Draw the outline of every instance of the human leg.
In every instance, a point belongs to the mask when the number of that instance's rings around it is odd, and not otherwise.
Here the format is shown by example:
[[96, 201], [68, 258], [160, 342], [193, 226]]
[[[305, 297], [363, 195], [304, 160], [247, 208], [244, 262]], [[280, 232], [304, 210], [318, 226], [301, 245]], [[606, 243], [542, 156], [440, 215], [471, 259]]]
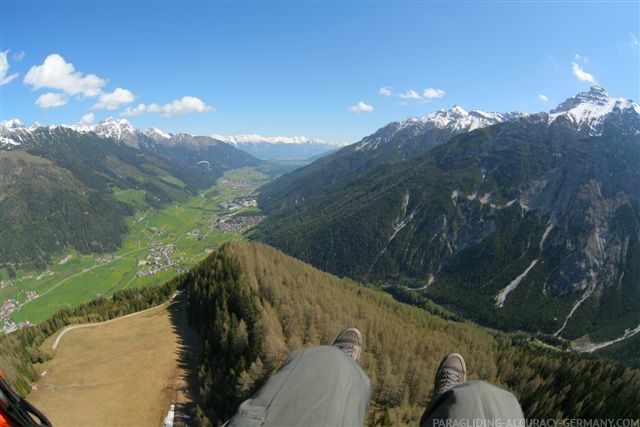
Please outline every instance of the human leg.
[[420, 422], [421, 427], [432, 426], [447, 427], [447, 420], [465, 420], [469, 425], [474, 420], [500, 420], [504, 423], [511, 421], [513, 426], [524, 425], [524, 416], [517, 400], [511, 393], [507, 391], [483, 381], [474, 381], [466, 382], [466, 365], [461, 355], [451, 354], [444, 359], [437, 371], [434, 387], [434, 395], [423, 415]]
[[[228, 422], [228, 426], [291, 426], [295, 425], [330, 426], [362, 426], [364, 422], [364, 415], [370, 399], [371, 391], [370, 380], [353, 358], [353, 352], [345, 351], [344, 346], [321, 346], [295, 351], [282, 366], [252, 397], [241, 404], [235, 416]], [[342, 334], [338, 338], [336, 344], [344, 344], [352, 338], [352, 334], [346, 334], [344, 341], [339, 341]]]

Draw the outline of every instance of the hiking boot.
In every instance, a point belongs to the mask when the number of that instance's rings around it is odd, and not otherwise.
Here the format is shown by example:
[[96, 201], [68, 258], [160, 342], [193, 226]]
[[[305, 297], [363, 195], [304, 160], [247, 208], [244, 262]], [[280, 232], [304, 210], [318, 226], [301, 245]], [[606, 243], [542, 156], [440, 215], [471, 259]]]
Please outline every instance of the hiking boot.
[[363, 341], [361, 333], [357, 328], [348, 328], [341, 332], [334, 341], [332, 344], [348, 355], [357, 363], [359, 362]]
[[434, 392], [433, 396], [435, 397], [466, 381], [466, 373], [467, 371], [465, 362], [462, 356], [456, 353], [451, 353], [442, 360], [436, 372], [434, 384]]

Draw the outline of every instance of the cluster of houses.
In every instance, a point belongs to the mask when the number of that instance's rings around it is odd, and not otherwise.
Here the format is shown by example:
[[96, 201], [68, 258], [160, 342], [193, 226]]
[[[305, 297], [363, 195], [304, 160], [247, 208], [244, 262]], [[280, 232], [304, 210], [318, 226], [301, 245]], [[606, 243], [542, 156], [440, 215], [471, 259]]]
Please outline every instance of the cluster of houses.
[[213, 218], [211, 222], [211, 228], [221, 232], [239, 232], [243, 229], [250, 227], [259, 223], [264, 220], [265, 216], [259, 215], [244, 216], [242, 215], [227, 215], [219, 217]]
[[170, 259], [176, 247], [172, 244], [164, 244], [156, 239], [149, 242], [147, 249], [147, 258], [138, 261], [138, 266], [146, 266], [136, 272], [136, 276], [139, 277], [149, 276], [168, 269], [177, 264]]
[[[23, 321], [17, 323], [13, 321], [10, 316], [12, 312], [18, 311], [22, 305], [16, 299], [6, 299], [0, 307], [0, 319], [4, 325], [0, 328], [0, 332], [6, 334], [25, 327], [32, 326], [31, 322], [27, 321]], [[37, 292], [30, 290], [25, 293], [25, 303], [37, 298]]]

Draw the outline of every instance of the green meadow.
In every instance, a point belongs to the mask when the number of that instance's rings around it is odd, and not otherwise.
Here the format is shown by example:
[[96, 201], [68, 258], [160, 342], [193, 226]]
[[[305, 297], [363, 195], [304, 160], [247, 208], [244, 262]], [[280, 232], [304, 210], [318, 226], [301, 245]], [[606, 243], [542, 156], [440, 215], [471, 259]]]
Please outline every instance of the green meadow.
[[[2, 271], [3, 286], [0, 292], [0, 303], [13, 298], [23, 305], [10, 316], [16, 322], [27, 320], [34, 323], [41, 322], [63, 307], [72, 307], [101, 295], [109, 296], [119, 290], [163, 283], [188, 269], [207, 256], [210, 251], [228, 240], [241, 238], [246, 231], [236, 232], [220, 232], [211, 228], [211, 221], [217, 217], [231, 213], [220, 206], [221, 202], [250, 195], [256, 188], [267, 181], [268, 177], [256, 169], [244, 168], [230, 171], [218, 180], [215, 186], [201, 191], [185, 203], [173, 204], [160, 210], [151, 208], [144, 200], [144, 190], [114, 189], [114, 197], [135, 208], [135, 214], [128, 219], [129, 231], [121, 248], [116, 252], [104, 254], [81, 254], [72, 250], [56, 257], [46, 271], [18, 271], [15, 279], [9, 281], [6, 272]], [[170, 253], [171, 266], [143, 277], [135, 274], [154, 265], [143, 265], [154, 258], [148, 253], [148, 244], [153, 241], [160, 245], [173, 245], [175, 249]], [[243, 208], [232, 212], [257, 213], [257, 208]], [[28, 291], [35, 291], [38, 296], [27, 303]]]

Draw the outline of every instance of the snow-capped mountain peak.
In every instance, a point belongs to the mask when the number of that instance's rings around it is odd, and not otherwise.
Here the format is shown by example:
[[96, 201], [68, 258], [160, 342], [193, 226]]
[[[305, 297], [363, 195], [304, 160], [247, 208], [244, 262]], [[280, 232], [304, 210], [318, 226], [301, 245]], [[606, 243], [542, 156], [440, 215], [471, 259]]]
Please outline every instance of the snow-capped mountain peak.
[[[589, 91], [580, 93], [567, 99], [549, 113], [549, 123], [552, 123], [560, 117], [564, 117], [576, 126], [580, 130], [584, 130], [593, 136], [602, 134], [603, 126], [605, 118], [613, 116], [622, 116], [628, 114], [636, 115], [640, 116], [640, 106], [629, 99], [611, 97], [601, 86], [592, 86]], [[640, 133], [640, 129], [631, 126], [630, 130], [634, 133]]]
[[131, 137], [135, 137], [139, 131], [129, 122], [125, 119], [117, 119], [110, 117], [105, 120], [93, 126], [91, 130], [101, 137], [106, 138], [112, 138], [118, 140], [124, 140]]
[[15, 118], [0, 122], [0, 127], [4, 129], [14, 129], [23, 128], [25, 127], [24, 123], [20, 120], [16, 118]]

